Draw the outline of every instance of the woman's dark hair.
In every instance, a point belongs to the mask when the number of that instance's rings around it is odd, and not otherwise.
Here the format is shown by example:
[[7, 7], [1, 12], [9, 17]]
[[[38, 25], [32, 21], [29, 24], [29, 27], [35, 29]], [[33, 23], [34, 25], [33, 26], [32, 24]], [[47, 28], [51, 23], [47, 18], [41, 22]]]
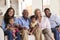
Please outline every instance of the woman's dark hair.
[[34, 15], [33, 15], [29, 18], [31, 19], [35, 18], [37, 21], [37, 17]]
[[54, 28], [59, 28], [60, 26], [60, 25], [58, 25]]
[[49, 8], [45, 8], [44, 11], [45, 12], [47, 10], [51, 11], [50, 10]]
[[9, 7], [4, 15], [4, 20], [5, 24], [9, 24], [8, 23], [10, 16], [8, 14], [11, 9], [13, 10], [13, 15], [10, 17], [14, 17], [15, 12], [13, 8], [11, 6], [10, 9]]

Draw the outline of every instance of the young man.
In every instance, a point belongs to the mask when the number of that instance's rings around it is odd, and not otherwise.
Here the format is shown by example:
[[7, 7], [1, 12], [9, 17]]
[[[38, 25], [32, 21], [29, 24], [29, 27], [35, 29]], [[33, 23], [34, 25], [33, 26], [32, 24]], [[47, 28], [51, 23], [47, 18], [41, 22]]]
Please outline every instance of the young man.
[[60, 25], [60, 20], [56, 15], [52, 15], [52, 13], [51, 13], [49, 8], [46, 8], [45, 7], [44, 12], [46, 16], [50, 21], [52, 31], [54, 34], [55, 40], [59, 40], [59, 32], [54, 28], [59, 25]]

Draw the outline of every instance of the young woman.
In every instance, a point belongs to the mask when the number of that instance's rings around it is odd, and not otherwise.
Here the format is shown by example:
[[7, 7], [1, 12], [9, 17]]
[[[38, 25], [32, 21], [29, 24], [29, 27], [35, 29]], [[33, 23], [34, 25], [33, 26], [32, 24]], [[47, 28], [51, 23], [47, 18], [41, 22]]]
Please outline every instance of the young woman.
[[[14, 23], [17, 24], [18, 24], [18, 19], [15, 17], [14, 16], [15, 12], [13, 8], [11, 6], [10, 9], [9, 7], [4, 15], [3, 24], [2, 22], [2, 27], [4, 31], [4, 33], [8, 36], [8, 40], [13, 40], [13, 35], [12, 31], [8, 30], [7, 30], [6, 26], [9, 22], [9, 18], [12, 17], [14, 17]], [[16, 34], [17, 37], [16, 40], [20, 40], [20, 33], [18, 31]]]

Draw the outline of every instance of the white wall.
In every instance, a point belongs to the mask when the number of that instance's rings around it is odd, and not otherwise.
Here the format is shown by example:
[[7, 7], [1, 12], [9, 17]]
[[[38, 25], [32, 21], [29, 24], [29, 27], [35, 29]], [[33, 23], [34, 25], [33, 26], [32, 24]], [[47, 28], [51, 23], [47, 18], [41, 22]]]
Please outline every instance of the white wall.
[[[60, 15], [60, 0], [50, 0], [51, 5], [50, 6], [51, 12], [54, 14]], [[37, 8], [38, 8], [42, 10], [42, 0], [32, 0], [32, 7], [33, 11], [32, 12]]]
[[0, 5], [0, 9], [3, 13], [3, 16], [6, 11], [10, 6], [10, 2], [9, 1], [11, 0], [6, 0], [7, 4], [6, 2], [6, 5], [1, 7]]
[[60, 11], [60, 2], [59, 4], [60, 1], [58, 0], [51, 0], [51, 7], [50, 5], [52, 13], [55, 14], [59, 15]]
[[32, 0], [32, 14], [36, 8], [40, 8], [38, 9], [42, 10], [42, 0]]
[[[5, 6], [3, 6], [2, 7], [0, 6], [0, 10], [3, 12], [3, 16], [9, 7], [12, 6], [15, 10], [15, 14], [18, 15], [18, 1], [17, 0], [11, 0], [11, 3], [10, 3], [10, 0], [6, 0], [6, 5]], [[11, 4], [12, 3], [12, 4]]]
[[[50, 0], [51, 3], [50, 8], [53, 14], [57, 14], [60, 15], [60, 0]], [[32, 0], [32, 13], [34, 13], [34, 11], [36, 8], [40, 8], [38, 9], [42, 10], [42, 0]], [[10, 6], [9, 1], [10, 0], [7, 0], [7, 2], [6, 6], [2, 7], [0, 7], [1, 10], [2, 8], [2, 12], [5, 13], [5, 11], [6, 11], [9, 6], [10, 8], [9, 4]], [[20, 7], [22, 6], [20, 5], [19, 4], [21, 4], [18, 0], [19, 3], [17, 4], [20, 6], [17, 7]], [[20, 13], [21, 13], [21, 9], [22, 8], [19, 8], [20, 11], [17, 12]], [[22, 0], [20, 0], [20, 1], [21, 1]], [[16, 5], [15, 4], [15, 6], [16, 6]], [[16, 10], [16, 9], [15, 8], [15, 10]], [[20, 14], [20, 15], [21, 15], [22, 14]]]

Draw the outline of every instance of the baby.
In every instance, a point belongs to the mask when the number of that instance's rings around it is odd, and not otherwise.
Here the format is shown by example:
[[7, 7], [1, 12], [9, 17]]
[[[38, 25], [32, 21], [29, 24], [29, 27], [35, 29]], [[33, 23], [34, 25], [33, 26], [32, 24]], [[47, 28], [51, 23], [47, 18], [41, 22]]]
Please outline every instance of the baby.
[[30, 26], [30, 30], [31, 34], [35, 31], [38, 25], [36, 16], [34, 14], [32, 17], [31, 15], [31, 19], [30, 17], [31, 21]]
[[14, 23], [14, 18], [12, 17], [10, 18], [9, 19], [9, 24], [7, 25], [7, 29], [12, 31], [13, 33], [14, 38], [17, 38], [15, 34], [19, 31], [18, 28], [19, 27], [15, 24]]

